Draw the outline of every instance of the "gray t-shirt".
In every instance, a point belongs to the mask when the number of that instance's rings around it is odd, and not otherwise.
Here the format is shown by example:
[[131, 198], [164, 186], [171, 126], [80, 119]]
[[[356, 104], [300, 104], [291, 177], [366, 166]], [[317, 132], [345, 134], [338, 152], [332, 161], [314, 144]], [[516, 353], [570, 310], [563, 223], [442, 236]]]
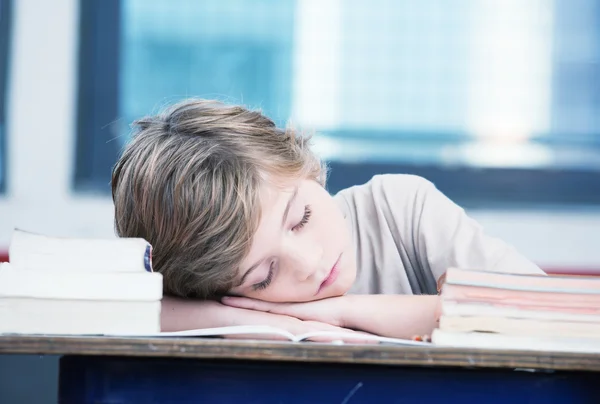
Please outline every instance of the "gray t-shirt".
[[351, 228], [356, 251], [358, 270], [356, 281], [349, 293], [358, 294], [436, 294], [438, 280], [449, 267], [456, 267], [519, 273], [544, 273], [541, 269], [521, 255], [511, 246], [500, 240], [485, 234], [479, 224], [466, 215], [465, 211], [450, 200], [430, 182], [423, 178], [411, 175], [390, 174], [375, 176], [366, 184], [342, 190], [334, 197], [345, 214]]

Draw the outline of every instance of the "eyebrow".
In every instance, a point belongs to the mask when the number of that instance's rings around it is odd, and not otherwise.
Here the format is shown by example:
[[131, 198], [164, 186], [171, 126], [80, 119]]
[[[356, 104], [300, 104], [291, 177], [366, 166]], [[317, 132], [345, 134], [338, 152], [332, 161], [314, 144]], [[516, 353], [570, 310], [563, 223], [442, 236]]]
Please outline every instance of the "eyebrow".
[[265, 259], [263, 258], [255, 263], [245, 272], [240, 281], [238, 285], [239, 286], [243, 285], [246, 279], [261, 263], [265, 261]]
[[[294, 191], [288, 201], [285, 209], [283, 214], [282, 223], [282, 227], [285, 226], [290, 209], [292, 205], [298, 194], [299, 187], [295, 187]], [[266, 260], [263, 258], [255, 263], [245, 272], [240, 281], [238, 285], [243, 285], [247, 277], [261, 264]]]

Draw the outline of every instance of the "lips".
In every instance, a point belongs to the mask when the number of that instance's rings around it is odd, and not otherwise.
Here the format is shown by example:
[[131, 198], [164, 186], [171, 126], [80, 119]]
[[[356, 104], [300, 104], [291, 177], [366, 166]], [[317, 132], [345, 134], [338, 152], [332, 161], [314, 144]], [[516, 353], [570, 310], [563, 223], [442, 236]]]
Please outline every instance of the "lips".
[[321, 284], [317, 292], [318, 295], [323, 289], [332, 284], [336, 281], [339, 274], [339, 264], [341, 257], [341, 255], [339, 256], [336, 262], [325, 279]]

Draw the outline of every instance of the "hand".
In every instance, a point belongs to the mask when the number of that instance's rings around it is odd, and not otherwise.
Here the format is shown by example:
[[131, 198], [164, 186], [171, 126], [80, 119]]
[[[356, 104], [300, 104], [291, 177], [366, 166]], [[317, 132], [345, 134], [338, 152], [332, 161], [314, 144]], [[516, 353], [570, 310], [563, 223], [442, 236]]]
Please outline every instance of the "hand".
[[[304, 321], [291, 316], [268, 313], [227, 306], [215, 301], [202, 301], [190, 299], [183, 299], [164, 297], [162, 301], [161, 320], [162, 331], [175, 331], [192, 329], [220, 327], [242, 325], [265, 325], [283, 329], [295, 335], [318, 331], [351, 333], [357, 336], [357, 340], [345, 338], [344, 342], [361, 343], [371, 343], [359, 337], [365, 333], [359, 333], [355, 331], [316, 321]], [[267, 335], [251, 334], [253, 335], [236, 335], [224, 336], [229, 339], [283, 339], [282, 337]], [[320, 342], [331, 342], [340, 338], [327, 336], [310, 338], [311, 341]]]
[[345, 327], [344, 322], [345, 315], [351, 308], [349, 300], [346, 296], [341, 296], [321, 300], [299, 303], [276, 303], [241, 297], [226, 297], [222, 298], [222, 303], [228, 306], [234, 307], [242, 309], [246, 309], [275, 314], [291, 316], [306, 321], [315, 321], [329, 324], [340, 327]]

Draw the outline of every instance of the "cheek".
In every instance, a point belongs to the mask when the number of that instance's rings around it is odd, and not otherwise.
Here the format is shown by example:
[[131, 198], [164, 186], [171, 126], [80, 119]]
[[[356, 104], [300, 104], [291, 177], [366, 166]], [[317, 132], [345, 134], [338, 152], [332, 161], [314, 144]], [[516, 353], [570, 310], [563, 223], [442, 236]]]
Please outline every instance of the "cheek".
[[305, 294], [302, 290], [302, 286], [295, 283], [280, 282], [279, 284], [273, 285], [263, 292], [245, 296], [255, 299], [269, 302], [278, 303], [294, 301], [304, 301], [303, 297]]
[[327, 237], [333, 237], [341, 242], [346, 238], [347, 229], [345, 220], [341, 211], [333, 201], [326, 201], [329, 203], [325, 204], [322, 210], [322, 214], [319, 217], [319, 230], [322, 235], [327, 235]]

